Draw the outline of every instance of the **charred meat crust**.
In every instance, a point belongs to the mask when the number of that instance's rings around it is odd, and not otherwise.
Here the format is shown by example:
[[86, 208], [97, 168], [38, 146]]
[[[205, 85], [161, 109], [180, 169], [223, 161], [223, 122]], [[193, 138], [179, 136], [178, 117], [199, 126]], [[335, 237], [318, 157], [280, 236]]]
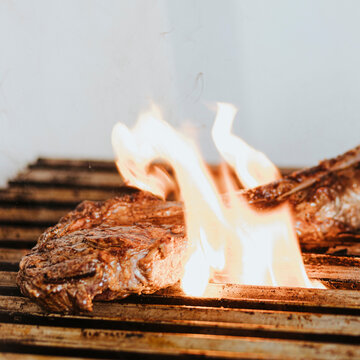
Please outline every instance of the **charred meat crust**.
[[[21, 260], [17, 282], [23, 294], [35, 299], [43, 306], [51, 311], [66, 312], [92, 311], [92, 299], [109, 300], [125, 297], [132, 293], [151, 293], [175, 283], [179, 280], [183, 266], [182, 262], [187, 248], [181, 212], [179, 216], [177, 207], [169, 210], [166, 203], [148, 194], [140, 192], [103, 202], [83, 202], [75, 210], [61, 219], [59, 223], [45, 232], [30, 253]], [[171, 224], [157, 224], [164, 217], [170, 217], [178, 219]]]
[[[270, 206], [288, 199], [295, 203], [301, 202], [306, 194], [308, 199], [313, 195], [313, 191], [317, 189], [320, 185], [330, 187], [341, 185], [337, 176], [341, 175], [353, 181], [357, 182], [359, 178], [360, 162], [360, 146], [359, 146], [333, 159], [327, 159], [320, 162], [317, 166], [294, 172], [277, 181], [268, 184], [244, 191], [243, 193], [250, 203], [257, 204], [260, 206]], [[298, 196], [291, 197], [294, 193]], [[346, 185], [342, 188], [346, 189]]]
[[308, 239], [321, 240], [333, 237], [343, 232], [356, 231], [360, 226], [360, 146], [359, 146], [336, 158], [320, 162], [318, 166], [293, 173], [278, 181], [262, 186], [241, 192], [249, 203], [259, 210], [265, 210], [270, 209], [287, 200], [292, 207], [295, 223], [295, 227], [300, 240], [304, 241]]

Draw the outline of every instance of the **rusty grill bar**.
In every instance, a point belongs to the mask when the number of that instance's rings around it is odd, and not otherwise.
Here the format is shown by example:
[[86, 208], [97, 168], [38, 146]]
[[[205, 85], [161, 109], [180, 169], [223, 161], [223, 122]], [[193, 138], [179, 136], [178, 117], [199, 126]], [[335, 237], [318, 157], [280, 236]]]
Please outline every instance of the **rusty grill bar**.
[[325, 290], [210, 284], [204, 298], [187, 297], [176, 287], [163, 290], [153, 295], [131, 296], [121, 301], [105, 302], [96, 302], [92, 314], [64, 315], [47, 313], [32, 301], [22, 296], [16, 286], [15, 281], [19, 260], [34, 245], [39, 234], [84, 199], [101, 200], [129, 191], [123, 184], [112, 162], [75, 160], [40, 159], [11, 181], [6, 189], [0, 190], [0, 346], [1, 354], [5, 359], [92, 358], [129, 358], [133, 359], [190, 358], [204, 358], [287, 359], [336, 358], [341, 359], [360, 358], [360, 245], [360, 234], [345, 234], [325, 242], [309, 242], [301, 244], [306, 269], [310, 277], [321, 281], [329, 288]]

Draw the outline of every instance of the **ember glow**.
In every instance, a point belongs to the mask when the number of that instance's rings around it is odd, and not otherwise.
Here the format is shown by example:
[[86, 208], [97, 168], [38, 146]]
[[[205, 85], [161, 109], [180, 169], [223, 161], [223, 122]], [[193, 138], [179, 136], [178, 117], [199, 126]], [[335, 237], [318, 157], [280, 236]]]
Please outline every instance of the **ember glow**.
[[[231, 178], [224, 171], [223, 176], [227, 191], [225, 196], [220, 195], [210, 174], [196, 147], [193, 143], [162, 120], [160, 112], [155, 107], [149, 112], [141, 115], [135, 127], [130, 129], [121, 123], [115, 125], [112, 135], [117, 167], [128, 184], [165, 198], [167, 193], [177, 188], [172, 177], [165, 171], [151, 164], [157, 161], [165, 161], [173, 168], [184, 204], [186, 229], [189, 242], [189, 250], [182, 280], [183, 291], [189, 295], [200, 296], [204, 294], [209, 280], [221, 282], [258, 285], [314, 287], [306, 275], [297, 238], [294, 230], [290, 211], [286, 204], [266, 212], [258, 212], [252, 209], [236, 190]], [[238, 137], [231, 133], [232, 123], [236, 113], [235, 108], [228, 104], [218, 104], [218, 110], [212, 133], [214, 141], [220, 153], [245, 187], [254, 187], [277, 179], [281, 176], [278, 170], [265, 155], [253, 149]]]

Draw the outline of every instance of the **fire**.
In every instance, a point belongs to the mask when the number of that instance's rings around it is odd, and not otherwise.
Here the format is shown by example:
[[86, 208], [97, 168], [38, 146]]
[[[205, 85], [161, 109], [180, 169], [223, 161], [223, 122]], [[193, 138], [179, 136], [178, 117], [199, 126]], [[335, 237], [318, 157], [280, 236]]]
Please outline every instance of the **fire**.
[[212, 130], [212, 137], [217, 148], [225, 160], [234, 170], [244, 186], [249, 188], [259, 186], [281, 178], [280, 173], [276, 166], [261, 152], [257, 151], [251, 147], [240, 138], [231, 133], [232, 126], [236, 113], [236, 108], [229, 104], [219, 103], [217, 115]]
[[[226, 196], [221, 196], [216, 187], [215, 183], [193, 142], [181, 134], [164, 122], [158, 109], [154, 107], [151, 111], [141, 115], [135, 127], [131, 129], [120, 123], [115, 125], [112, 135], [117, 167], [128, 184], [153, 193], [164, 198], [169, 191], [178, 188], [166, 171], [151, 165], [158, 161], [164, 161], [171, 165], [175, 173], [185, 211], [185, 222], [189, 245], [189, 255], [184, 270], [182, 281], [182, 287], [185, 293], [195, 296], [203, 296], [209, 280], [242, 284], [313, 287], [306, 274], [288, 206], [284, 205], [266, 213], [259, 213], [252, 209], [238, 193], [230, 177], [224, 171], [222, 175], [227, 188]], [[218, 104], [218, 110], [212, 133], [214, 141], [220, 153], [245, 187], [257, 186], [278, 179], [280, 175], [279, 171], [264, 154], [253, 149], [242, 140], [231, 133], [232, 124], [236, 111], [233, 106], [226, 104]]]

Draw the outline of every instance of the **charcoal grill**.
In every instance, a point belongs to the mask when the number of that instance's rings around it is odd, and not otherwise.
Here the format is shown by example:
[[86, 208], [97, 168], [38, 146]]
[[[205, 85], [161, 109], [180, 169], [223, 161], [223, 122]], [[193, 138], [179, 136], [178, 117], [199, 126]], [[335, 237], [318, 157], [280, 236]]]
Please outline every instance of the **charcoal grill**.
[[206, 298], [197, 298], [186, 296], [175, 286], [152, 295], [132, 296], [120, 301], [106, 302], [96, 302], [92, 314], [62, 315], [47, 313], [32, 301], [22, 296], [16, 286], [15, 281], [19, 260], [35, 243], [37, 237], [46, 227], [51, 225], [83, 199], [102, 200], [129, 191], [124, 185], [112, 162], [75, 160], [39, 159], [11, 181], [6, 189], [0, 191], [0, 352], [4, 359], [93, 358], [129, 358], [133, 359], [196, 358], [289, 359], [335, 358], [339, 359], [360, 358], [360, 236], [356, 234], [344, 234], [325, 242], [307, 242], [301, 244], [305, 265], [310, 278], [319, 280], [327, 286], [327, 290], [210, 284]]

